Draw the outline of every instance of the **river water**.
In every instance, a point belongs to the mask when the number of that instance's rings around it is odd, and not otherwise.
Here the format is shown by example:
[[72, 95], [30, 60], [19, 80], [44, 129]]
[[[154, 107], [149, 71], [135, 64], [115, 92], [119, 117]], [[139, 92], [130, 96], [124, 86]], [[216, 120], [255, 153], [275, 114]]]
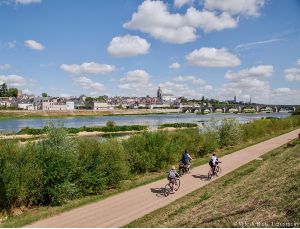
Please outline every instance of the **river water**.
[[58, 118], [45, 118], [23, 119], [18, 119], [0, 120], [0, 132], [4, 133], [8, 133], [17, 132], [21, 129], [25, 127], [37, 128], [41, 128], [51, 122], [62, 125], [66, 127], [98, 126], [104, 126], [107, 121], [114, 121], [118, 125], [130, 125], [137, 124], [148, 125], [150, 129], [157, 128], [160, 124], [167, 123], [176, 123], [181, 122], [192, 123], [196, 123], [200, 125], [209, 125], [213, 119], [217, 121], [221, 120], [225, 118], [233, 118], [237, 119], [240, 123], [251, 122], [252, 120], [259, 119], [263, 117], [275, 117], [282, 118], [291, 115], [287, 113], [269, 113], [247, 114], [243, 113], [241, 114], [219, 113], [215, 113], [203, 115], [199, 115], [192, 113], [174, 113], [172, 114], [164, 114], [142, 115], [133, 115], [88, 117], [80, 117]]

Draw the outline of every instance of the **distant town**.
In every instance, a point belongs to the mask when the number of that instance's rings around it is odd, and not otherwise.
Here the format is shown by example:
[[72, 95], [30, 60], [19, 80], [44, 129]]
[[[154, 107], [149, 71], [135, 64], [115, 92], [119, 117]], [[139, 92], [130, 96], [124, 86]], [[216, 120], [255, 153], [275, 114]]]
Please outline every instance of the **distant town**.
[[163, 93], [163, 91], [159, 86], [156, 97], [151, 97], [148, 95], [144, 97], [133, 97], [119, 96], [109, 97], [105, 95], [96, 97], [89, 97], [85, 95], [65, 97], [54, 97], [44, 93], [40, 96], [23, 94], [22, 91], [15, 88], [8, 88], [4, 82], [0, 87], [0, 110], [21, 110], [36, 111], [40, 110], [45, 111], [61, 111], [84, 110], [102, 110], [125, 109], [179, 109], [183, 112], [192, 112], [211, 113], [215, 112], [228, 113], [238, 113], [242, 112], [246, 113], [259, 112], [288, 112], [296, 110], [294, 105], [268, 105], [252, 103], [251, 99], [247, 102], [237, 100], [236, 96], [234, 96], [233, 100], [221, 101], [206, 98], [203, 96], [199, 99], [188, 99], [184, 97], [176, 97], [175, 95]]

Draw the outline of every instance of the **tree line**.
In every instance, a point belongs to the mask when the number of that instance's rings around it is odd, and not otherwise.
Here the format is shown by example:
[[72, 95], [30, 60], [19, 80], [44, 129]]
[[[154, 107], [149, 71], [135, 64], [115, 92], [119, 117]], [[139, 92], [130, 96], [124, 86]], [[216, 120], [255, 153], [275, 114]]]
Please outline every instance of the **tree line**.
[[16, 88], [8, 88], [6, 83], [2, 83], [4, 84], [0, 85], [0, 97], [17, 97], [18, 93], [18, 89]]

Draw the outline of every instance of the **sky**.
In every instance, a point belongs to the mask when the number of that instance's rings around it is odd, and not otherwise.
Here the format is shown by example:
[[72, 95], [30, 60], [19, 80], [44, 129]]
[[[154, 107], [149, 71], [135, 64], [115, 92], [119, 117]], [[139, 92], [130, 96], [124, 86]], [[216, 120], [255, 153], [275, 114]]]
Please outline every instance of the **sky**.
[[236, 96], [239, 101], [249, 101], [251, 96], [252, 102], [270, 104], [300, 104], [300, 1], [292, 0], [165, 0], [158, 1], [147, 0], [0, 0], [0, 84], [5, 82], [10, 87], [17, 87], [25, 93], [39, 95], [44, 92], [52, 96], [78, 96], [82, 94], [89, 96], [107, 95], [112, 96], [156, 96], [157, 87], [161, 87], [164, 93], [168, 93], [189, 98], [199, 98], [203, 96], [220, 100], [231, 100]]

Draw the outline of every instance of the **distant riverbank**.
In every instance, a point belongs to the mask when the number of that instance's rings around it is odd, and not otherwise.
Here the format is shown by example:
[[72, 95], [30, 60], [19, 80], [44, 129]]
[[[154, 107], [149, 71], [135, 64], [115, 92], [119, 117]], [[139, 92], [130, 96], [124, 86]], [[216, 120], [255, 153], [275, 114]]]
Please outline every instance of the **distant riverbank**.
[[181, 111], [178, 109], [154, 109], [156, 110], [148, 109], [139, 109], [123, 110], [119, 109], [117, 110], [84, 110], [62, 111], [44, 111], [40, 110], [36, 111], [20, 110], [0, 110], [0, 119], [21, 119], [44, 118], [62, 118], [75, 117], [102, 116], [125, 115], [140, 115], [157, 114], [178, 113]]

